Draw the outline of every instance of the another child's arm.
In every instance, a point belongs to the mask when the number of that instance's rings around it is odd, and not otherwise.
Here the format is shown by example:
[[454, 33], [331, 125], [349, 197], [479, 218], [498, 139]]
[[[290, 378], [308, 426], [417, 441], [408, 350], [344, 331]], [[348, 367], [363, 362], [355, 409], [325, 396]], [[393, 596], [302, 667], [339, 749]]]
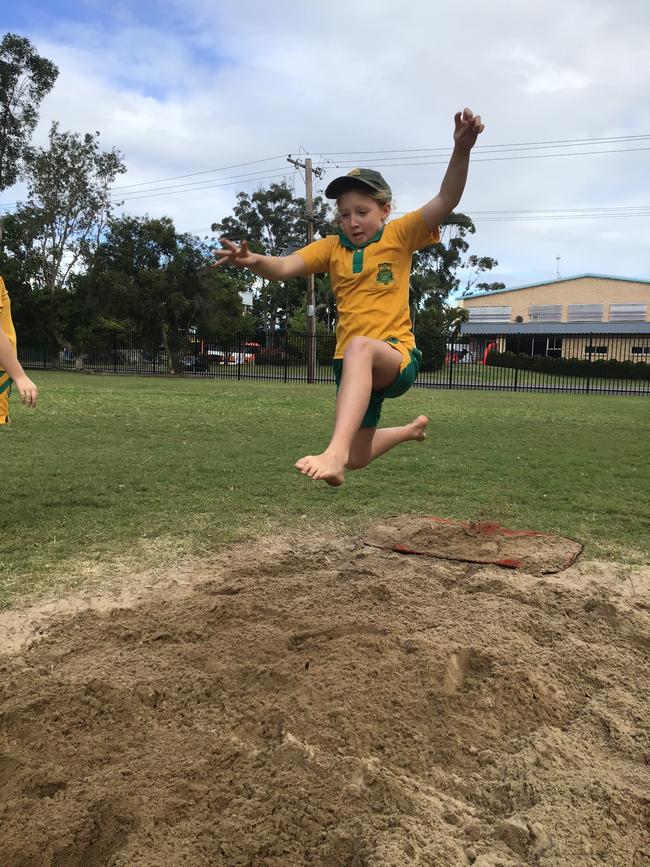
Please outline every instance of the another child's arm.
[[479, 115], [474, 115], [470, 109], [466, 108], [463, 112], [459, 112], [455, 115], [454, 148], [447, 171], [444, 178], [438, 195], [426, 204], [422, 210], [425, 222], [429, 230], [433, 230], [451, 213], [460, 201], [467, 180], [470, 152], [475, 143], [478, 136], [483, 130], [484, 126]]
[[257, 275], [269, 280], [280, 281], [285, 281], [298, 276], [306, 276], [308, 272], [304, 259], [300, 255], [296, 254], [280, 257], [267, 256], [249, 251], [247, 241], [243, 241], [239, 246], [231, 241], [224, 238], [220, 239], [223, 249], [211, 251], [217, 258], [214, 264], [216, 266], [227, 264], [242, 268], [247, 268]]
[[8, 337], [0, 329], [0, 369], [6, 370], [6, 372], [14, 382], [24, 403], [30, 406], [35, 406], [38, 394], [38, 390], [35, 384], [28, 378], [19, 362], [14, 349]]

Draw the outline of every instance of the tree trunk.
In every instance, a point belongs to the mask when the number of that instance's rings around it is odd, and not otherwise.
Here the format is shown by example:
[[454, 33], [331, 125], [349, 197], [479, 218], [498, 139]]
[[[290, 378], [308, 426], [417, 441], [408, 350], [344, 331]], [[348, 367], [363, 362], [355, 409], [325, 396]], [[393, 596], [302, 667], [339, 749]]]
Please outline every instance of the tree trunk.
[[169, 362], [170, 368], [170, 373], [173, 375], [179, 375], [179, 367], [177, 354], [173, 353], [170, 347], [168, 336], [168, 327], [164, 322], [161, 329], [163, 346]]

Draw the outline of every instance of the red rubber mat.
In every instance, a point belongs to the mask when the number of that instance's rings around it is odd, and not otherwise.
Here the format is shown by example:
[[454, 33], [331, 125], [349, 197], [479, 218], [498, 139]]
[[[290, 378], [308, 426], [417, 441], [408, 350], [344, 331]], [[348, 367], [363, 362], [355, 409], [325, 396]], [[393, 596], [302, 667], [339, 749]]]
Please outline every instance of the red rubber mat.
[[583, 550], [583, 546], [578, 542], [568, 538], [532, 531], [513, 530], [488, 522], [476, 523], [456, 521], [439, 517], [402, 515], [385, 519], [370, 527], [364, 540], [365, 544], [405, 554], [413, 554], [466, 562], [490, 564], [542, 574], [559, 572], [571, 565]]

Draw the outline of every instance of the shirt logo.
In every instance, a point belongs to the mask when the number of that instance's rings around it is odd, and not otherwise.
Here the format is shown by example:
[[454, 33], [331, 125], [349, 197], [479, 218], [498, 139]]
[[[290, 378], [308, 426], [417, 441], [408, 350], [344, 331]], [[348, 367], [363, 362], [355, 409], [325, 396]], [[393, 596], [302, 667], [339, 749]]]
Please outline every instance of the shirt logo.
[[378, 266], [378, 271], [376, 279], [376, 282], [386, 285], [392, 282], [394, 282], [394, 278], [392, 270], [391, 263], [380, 263]]

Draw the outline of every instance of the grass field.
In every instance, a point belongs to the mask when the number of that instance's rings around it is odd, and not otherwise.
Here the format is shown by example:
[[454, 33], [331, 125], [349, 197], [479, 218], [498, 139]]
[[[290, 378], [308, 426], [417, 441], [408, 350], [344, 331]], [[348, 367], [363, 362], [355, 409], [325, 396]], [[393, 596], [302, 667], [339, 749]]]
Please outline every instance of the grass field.
[[331, 427], [334, 387], [213, 380], [136, 378], [40, 372], [33, 375], [42, 393], [38, 409], [30, 412], [12, 398], [13, 423], [0, 431], [4, 467], [0, 604], [76, 583], [90, 571], [108, 574], [114, 562], [154, 565], [192, 553], [204, 554], [232, 541], [294, 528], [331, 533], [356, 531], [375, 517], [408, 512], [464, 519], [495, 520], [508, 526], [565, 534], [586, 543], [586, 556], [636, 563], [649, 561], [650, 405], [646, 398], [531, 394], [417, 389], [385, 406], [383, 424], [402, 424], [420, 412], [431, 416], [430, 433], [426, 444], [405, 444], [364, 471], [349, 473], [346, 485], [336, 490], [300, 477], [291, 467], [296, 458], [324, 447]]

